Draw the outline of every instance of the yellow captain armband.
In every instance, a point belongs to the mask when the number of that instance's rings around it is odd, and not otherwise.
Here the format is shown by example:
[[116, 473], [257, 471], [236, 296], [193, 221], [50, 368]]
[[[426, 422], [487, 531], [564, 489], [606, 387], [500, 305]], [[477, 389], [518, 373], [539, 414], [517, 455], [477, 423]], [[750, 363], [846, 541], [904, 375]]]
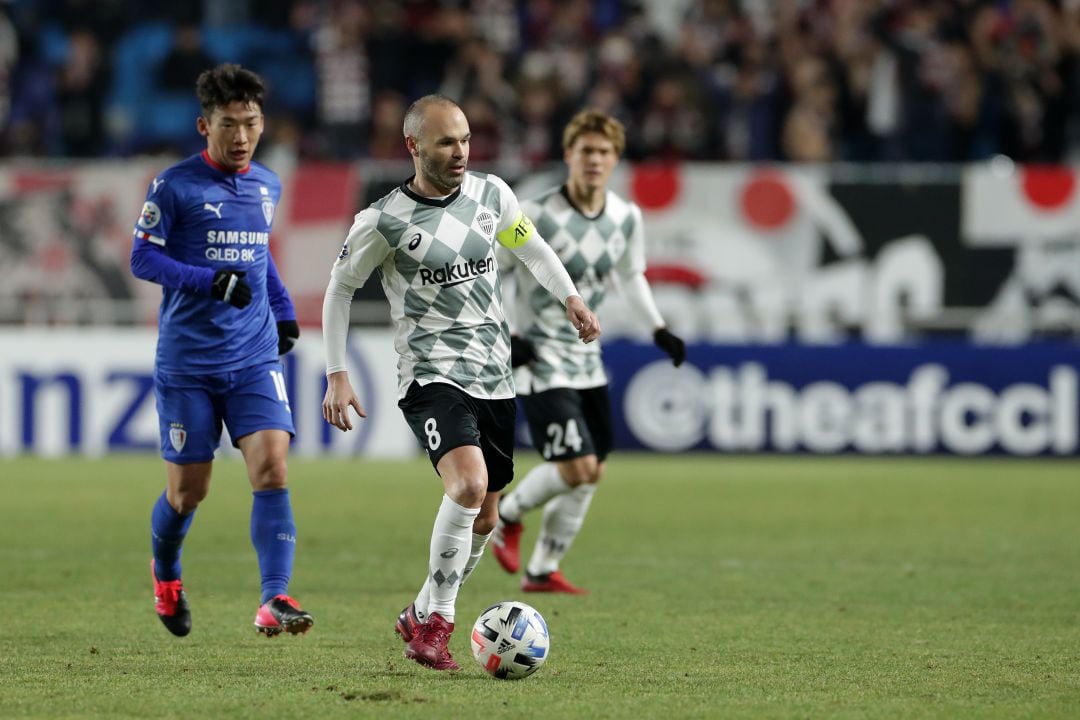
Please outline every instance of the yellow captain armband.
[[532, 222], [523, 212], [520, 211], [511, 226], [501, 231], [497, 234], [497, 238], [500, 243], [507, 248], [512, 250], [520, 247], [526, 243], [531, 238], [534, 233], [534, 226]]

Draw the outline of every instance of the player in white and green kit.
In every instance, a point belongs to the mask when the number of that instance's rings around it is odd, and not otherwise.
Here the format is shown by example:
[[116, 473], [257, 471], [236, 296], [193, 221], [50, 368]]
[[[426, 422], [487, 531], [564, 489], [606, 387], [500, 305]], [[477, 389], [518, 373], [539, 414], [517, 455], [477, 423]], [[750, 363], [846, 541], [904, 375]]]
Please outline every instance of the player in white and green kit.
[[[585, 593], [563, 576], [558, 566], [581, 528], [613, 441], [607, 382], [599, 344], [581, 345], [561, 320], [561, 311], [550, 296], [510, 258], [500, 258], [504, 271], [513, 271], [515, 292], [508, 306], [516, 331], [512, 341], [514, 365], [518, 367], [517, 385], [534, 445], [546, 461], [532, 470], [501, 503], [492, 549], [502, 568], [513, 573], [519, 570], [522, 515], [543, 505], [542, 526], [522, 582], [523, 591]], [[679, 366], [685, 358], [685, 343], [666, 329], [645, 277], [644, 240], [640, 207], [607, 190], [607, 183], [625, 146], [624, 128], [616, 119], [596, 111], [582, 111], [564, 129], [563, 143], [568, 175], [567, 183], [521, 205], [565, 266], [589, 307], [596, 308], [603, 300], [612, 277], [637, 317], [648, 324], [657, 345]]]
[[599, 326], [554, 252], [539, 236], [506, 183], [496, 176], [466, 171], [471, 133], [465, 116], [454, 102], [442, 96], [425, 96], [408, 108], [404, 123], [405, 144], [413, 158], [416, 175], [357, 215], [332, 272], [322, 311], [328, 383], [323, 405], [324, 419], [342, 430], [351, 430], [350, 407], [362, 418], [366, 415], [348, 379], [345, 362], [350, 302], [356, 290], [377, 270], [390, 305], [399, 356], [399, 406], [443, 482], [445, 494], [434, 522], [425, 582], [415, 601], [399, 615], [396, 630], [407, 643], [406, 657], [438, 670], [458, 669], [447, 647], [455, 618], [454, 608], [459, 588], [479, 560], [496, 521], [499, 492], [512, 480], [515, 407], [509, 333], [503, 310], [495, 248], [497, 244], [520, 259], [563, 311], [563, 321], [579, 341], [590, 342], [600, 335]]

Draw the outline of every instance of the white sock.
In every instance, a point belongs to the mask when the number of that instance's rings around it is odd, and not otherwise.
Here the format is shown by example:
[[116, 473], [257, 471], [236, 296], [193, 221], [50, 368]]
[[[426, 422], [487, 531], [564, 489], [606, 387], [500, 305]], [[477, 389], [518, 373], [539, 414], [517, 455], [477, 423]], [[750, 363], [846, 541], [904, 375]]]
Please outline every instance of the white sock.
[[430, 589], [431, 581], [429, 576], [427, 576], [423, 585], [414, 602], [414, 609], [418, 619], [421, 623], [425, 622], [428, 614], [428, 606], [430, 594]]
[[429, 559], [428, 589], [427, 614], [437, 612], [449, 622], [453, 623], [455, 602], [469, 556], [470, 538], [473, 523], [481, 508], [464, 508], [445, 495], [435, 519], [430, 546]]
[[581, 528], [596, 488], [595, 484], [585, 482], [572, 490], [549, 501], [544, 508], [542, 525], [531, 557], [527, 567], [527, 572], [534, 576], [544, 575], [556, 571], [559, 565]]
[[523, 515], [547, 502], [553, 497], [570, 492], [572, 488], [565, 482], [554, 463], [546, 462], [533, 468], [515, 488], [513, 492], [503, 497], [499, 505], [499, 515], [505, 522], [520, 522]]
[[[462, 575], [462, 579], [459, 583], [459, 587], [464, 583], [478, 563], [490, 538], [492, 533], [484, 535], [473, 533], [471, 552]], [[422, 622], [426, 620], [430, 595], [431, 578], [427, 577], [414, 603], [414, 608], [418, 618]]]
[[462, 574], [462, 578], [459, 585], [463, 584], [468, 578], [477, 565], [483, 554], [486, 546], [493, 532], [486, 534], [478, 534], [474, 532], [472, 535], [472, 542], [471, 551]]

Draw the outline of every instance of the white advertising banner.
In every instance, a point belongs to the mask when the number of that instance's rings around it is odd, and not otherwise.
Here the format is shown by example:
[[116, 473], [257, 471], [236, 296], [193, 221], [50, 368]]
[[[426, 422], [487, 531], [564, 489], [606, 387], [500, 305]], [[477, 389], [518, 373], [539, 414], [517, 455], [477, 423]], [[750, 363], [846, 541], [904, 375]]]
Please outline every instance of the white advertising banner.
[[[851, 167], [690, 163], [663, 165], [621, 163], [611, 188], [642, 207], [649, 279], [665, 320], [686, 341], [737, 344], [796, 342], [815, 346], [857, 339], [880, 345], [904, 343], [943, 329], [979, 342], [1012, 345], [1051, 336], [1080, 336], [1080, 168], [1025, 166], [1002, 161], [926, 171], [912, 165], [852, 171]], [[0, 171], [0, 322], [25, 325], [153, 324], [161, 288], [134, 278], [129, 269], [132, 230], [148, 186], [168, 160], [65, 164], [7, 163]], [[356, 211], [368, 205], [405, 176], [399, 166], [302, 164], [281, 174], [283, 191], [269, 244], [302, 324], [318, 326], [328, 273]], [[626, 336], [648, 341], [649, 330], [615, 294], [599, 309], [607, 337]], [[564, 181], [561, 163], [552, 171], [520, 177], [504, 173], [524, 199]], [[369, 283], [353, 307], [354, 319], [385, 320], [386, 306], [377, 283]]]
[[[53, 456], [69, 454], [100, 455], [113, 452], [158, 451], [159, 435], [153, 388], [153, 365], [157, 332], [152, 329], [62, 329], [0, 330], [0, 456], [26, 454]], [[354, 430], [344, 434], [325, 423], [321, 416], [321, 403], [325, 387], [324, 363], [321, 336], [307, 329], [294, 350], [282, 359], [297, 432], [293, 447], [293, 454], [386, 457], [413, 457], [420, 449], [397, 407], [396, 353], [389, 330], [353, 330], [349, 350], [350, 376], [369, 418], [357, 421]], [[218, 456], [238, 453], [225, 433]]]

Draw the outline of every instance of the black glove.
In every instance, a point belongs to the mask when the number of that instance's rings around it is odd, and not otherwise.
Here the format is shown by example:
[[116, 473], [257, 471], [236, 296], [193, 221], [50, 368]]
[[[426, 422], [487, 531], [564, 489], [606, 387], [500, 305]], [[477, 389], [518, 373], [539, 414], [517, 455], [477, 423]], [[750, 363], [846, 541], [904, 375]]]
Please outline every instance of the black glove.
[[278, 342], [278, 354], [281, 355], [288, 353], [294, 346], [300, 334], [300, 329], [296, 320], [284, 320], [277, 322]]
[[250, 287], [243, 279], [245, 272], [223, 269], [217, 271], [214, 275], [211, 287], [211, 294], [214, 298], [228, 303], [237, 308], [243, 309], [251, 302], [252, 294]]
[[669, 355], [673, 362], [674, 366], [678, 367], [685, 360], [686, 354], [686, 350], [684, 341], [664, 328], [659, 328], [654, 333], [654, 341], [656, 345]]
[[511, 335], [511, 367], [516, 368], [538, 359], [534, 345], [530, 340], [515, 335]]

